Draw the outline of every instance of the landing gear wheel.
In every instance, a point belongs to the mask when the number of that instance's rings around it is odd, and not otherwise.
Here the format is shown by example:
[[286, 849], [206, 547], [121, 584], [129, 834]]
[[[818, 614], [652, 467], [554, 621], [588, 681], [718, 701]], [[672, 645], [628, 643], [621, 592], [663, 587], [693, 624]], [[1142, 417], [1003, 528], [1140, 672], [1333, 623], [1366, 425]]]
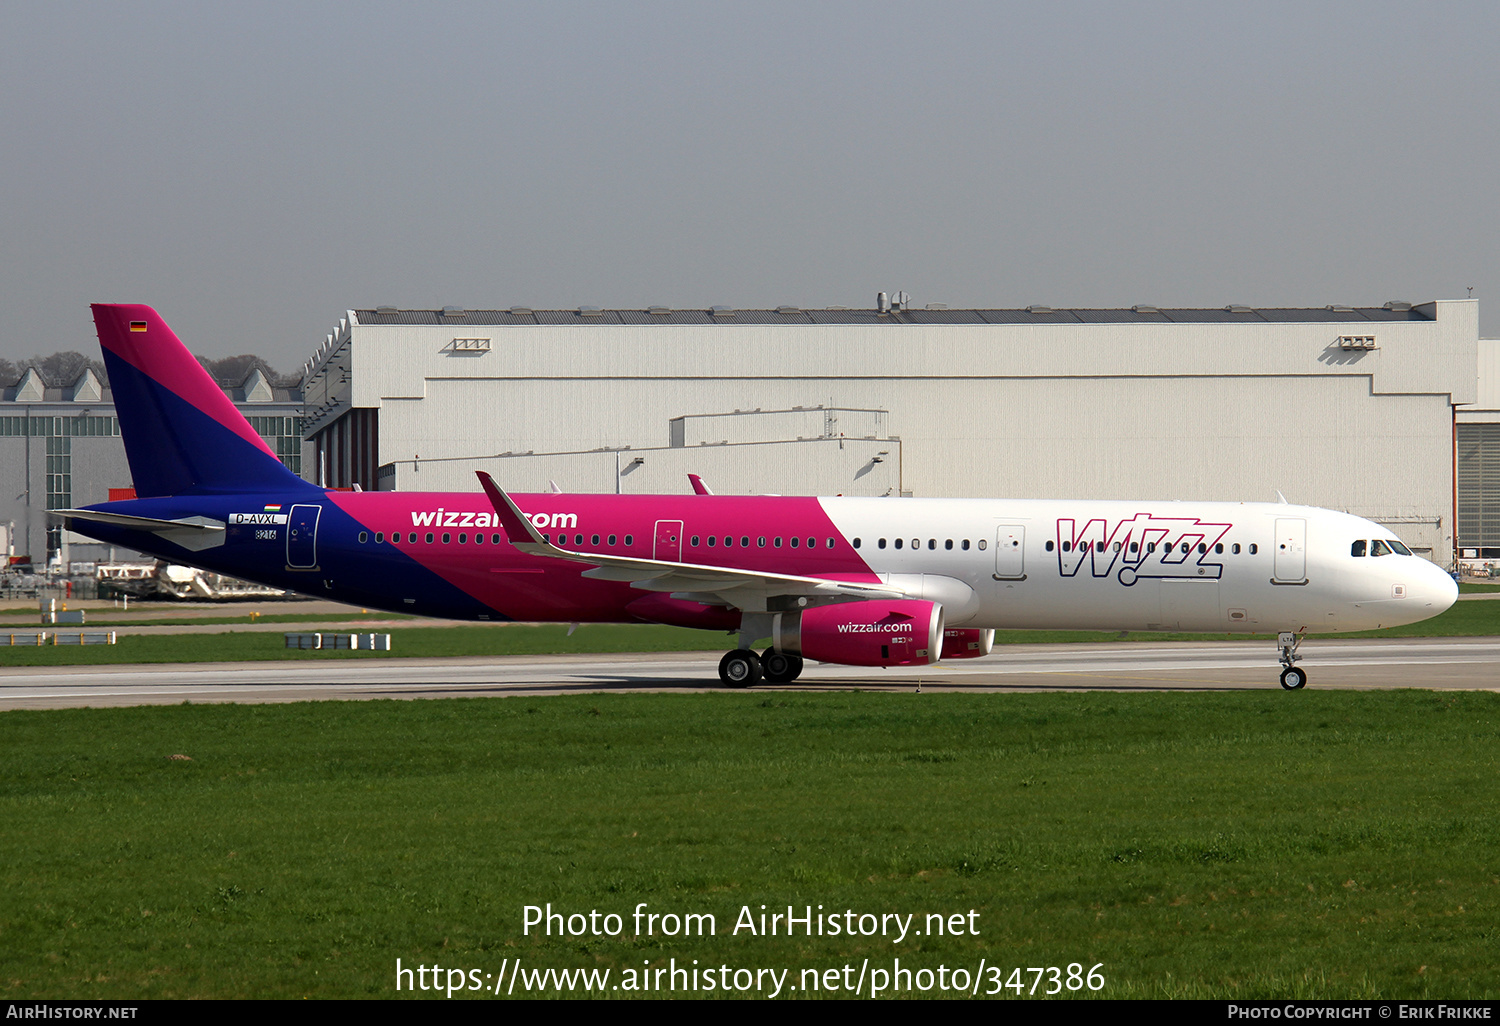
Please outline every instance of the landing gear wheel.
[[752, 650], [736, 650], [726, 654], [721, 660], [719, 667], [719, 674], [724, 684], [734, 688], [747, 688], [759, 683], [762, 678], [762, 669], [760, 659]]
[[769, 648], [761, 655], [760, 660], [764, 673], [764, 679], [770, 683], [789, 683], [795, 680], [802, 671], [804, 663], [802, 656], [776, 652], [774, 648]]
[[1280, 674], [1280, 682], [1282, 687], [1287, 690], [1298, 690], [1303, 688], [1307, 681], [1307, 675], [1305, 671], [1295, 667], [1288, 667]]

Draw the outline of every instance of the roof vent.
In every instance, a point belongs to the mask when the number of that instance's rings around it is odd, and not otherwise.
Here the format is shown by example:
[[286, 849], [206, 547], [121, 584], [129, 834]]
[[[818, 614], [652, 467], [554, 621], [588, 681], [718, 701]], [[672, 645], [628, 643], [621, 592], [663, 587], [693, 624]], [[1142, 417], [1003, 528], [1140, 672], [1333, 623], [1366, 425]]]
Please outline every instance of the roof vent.
[[1153, 305], [1138, 304], [1131, 307], [1132, 312], [1139, 314], [1160, 314], [1159, 308]]
[[925, 310], [934, 311], [948, 310], [947, 303], [929, 303], [925, 305]]
[[1337, 312], [1352, 313], [1353, 309], [1351, 306], [1339, 304], [1330, 304], [1326, 306], [1327, 311]]
[[1025, 311], [1031, 314], [1051, 314], [1055, 313], [1054, 309], [1048, 306], [1036, 305], [1028, 305]]
[[1233, 304], [1225, 306], [1225, 311], [1234, 314], [1249, 314], [1254, 312], [1252, 308], [1248, 306]]
[[394, 316], [398, 314], [397, 307], [389, 305], [383, 305], [375, 307], [375, 313], [379, 316]]
[[462, 306], [452, 305], [447, 305], [442, 308], [442, 316], [450, 318], [461, 317], [465, 315], [465, 310]]
[[671, 308], [664, 306], [656, 305], [647, 308], [647, 313], [654, 316], [668, 316], [673, 312]]
[[786, 315], [799, 314], [802, 312], [800, 307], [789, 305], [782, 305], [775, 308], [778, 314]]
[[847, 306], [836, 305], [827, 307], [824, 309], [831, 311], [845, 311], [849, 309]]
[[533, 314], [532, 308], [528, 306], [513, 306], [509, 309], [509, 313], [514, 316], [529, 316]]
[[735, 311], [733, 307], [725, 305], [713, 305], [710, 311], [714, 317], [731, 317], [735, 315]]
[[1384, 308], [1393, 312], [1409, 312], [1412, 308], [1412, 303], [1403, 301], [1389, 301], [1384, 304]]
[[891, 308], [888, 293], [881, 291], [877, 293], [876, 309], [878, 313], [883, 315], [889, 313]]
[[583, 317], [603, 317], [603, 311], [601, 307], [589, 305], [583, 305], [578, 308], [579, 315]]

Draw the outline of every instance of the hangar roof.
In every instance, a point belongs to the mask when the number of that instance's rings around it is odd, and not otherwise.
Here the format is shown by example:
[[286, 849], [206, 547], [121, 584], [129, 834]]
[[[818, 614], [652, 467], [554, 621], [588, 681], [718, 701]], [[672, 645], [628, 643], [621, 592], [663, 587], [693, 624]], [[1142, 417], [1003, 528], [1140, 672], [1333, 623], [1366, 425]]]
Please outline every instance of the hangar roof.
[[883, 314], [874, 309], [826, 308], [733, 309], [725, 307], [706, 309], [603, 309], [590, 307], [562, 310], [520, 308], [467, 310], [451, 307], [440, 310], [406, 310], [387, 307], [354, 311], [359, 325], [440, 325], [457, 326], [595, 324], [920, 324], [1241, 323], [1271, 323], [1433, 321], [1433, 307], [1390, 302], [1383, 307], [1258, 308], [1235, 306], [1221, 308], [1171, 309], [1141, 306], [1122, 309], [1058, 309], [1034, 306], [1023, 309], [948, 309], [936, 305], [921, 309], [902, 309]]

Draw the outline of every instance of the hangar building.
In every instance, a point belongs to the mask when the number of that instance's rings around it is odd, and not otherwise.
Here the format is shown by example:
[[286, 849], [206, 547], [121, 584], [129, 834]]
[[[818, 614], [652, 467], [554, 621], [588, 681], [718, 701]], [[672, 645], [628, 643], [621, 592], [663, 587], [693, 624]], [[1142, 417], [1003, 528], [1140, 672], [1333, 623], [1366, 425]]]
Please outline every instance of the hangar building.
[[394, 309], [350, 310], [304, 368], [308, 479], [332, 486], [429, 491], [474, 490], [477, 468], [517, 491], [682, 492], [696, 472], [718, 493], [747, 493], [1241, 500], [1286, 500], [1350, 511], [1388, 525], [1413, 548], [1445, 564], [1452, 561], [1460, 512], [1455, 466], [1460, 407], [1477, 403], [1478, 321], [1476, 300], [1299, 309], [1050, 309], [916, 309], [882, 299], [875, 309], [673, 310]]

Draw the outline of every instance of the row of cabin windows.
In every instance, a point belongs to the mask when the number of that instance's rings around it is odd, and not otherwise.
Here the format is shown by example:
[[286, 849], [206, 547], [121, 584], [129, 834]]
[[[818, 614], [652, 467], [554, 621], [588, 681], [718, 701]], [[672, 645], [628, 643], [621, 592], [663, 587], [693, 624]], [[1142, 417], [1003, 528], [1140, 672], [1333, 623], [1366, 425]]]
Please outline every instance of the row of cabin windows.
[[[436, 537], [434, 533], [428, 532], [421, 536], [424, 544], [433, 544]], [[468, 533], [461, 533], [457, 535], [457, 544], [469, 544], [470, 540]], [[474, 533], [472, 540], [474, 544], [485, 544], [485, 535], [481, 533]], [[443, 533], [441, 537], [441, 544], [452, 544], [453, 537], [451, 533]], [[390, 544], [398, 544], [402, 538], [400, 532], [393, 532], [390, 536]], [[415, 532], [410, 532], [407, 537], [409, 545], [418, 543], [419, 535]], [[502, 534], [496, 533], [490, 536], [490, 544], [500, 545]], [[377, 544], [383, 543], [387, 540], [384, 532], [377, 532], [374, 539]], [[360, 532], [359, 541], [362, 545], [369, 541], [369, 532]], [[584, 534], [575, 535], [575, 545], [584, 545]], [[608, 544], [612, 546], [617, 545], [617, 535], [608, 535]], [[633, 535], [624, 535], [624, 543], [627, 547], [633, 543]], [[592, 545], [600, 545], [600, 535], [592, 535]], [[568, 540], [566, 535], [559, 535], [558, 544], [565, 545]], [[551, 542], [551, 535], [543, 534], [544, 540]]]
[[1368, 545], [1368, 554], [1373, 557], [1377, 557], [1389, 554], [1412, 555], [1411, 551], [1402, 543], [1393, 539], [1388, 540], [1376, 539], [1369, 542], [1365, 540], [1357, 540], [1352, 543], [1351, 550], [1351, 555], [1355, 557], [1366, 557]]
[[[736, 538], [728, 535], [721, 537], [712, 535], [705, 537], [695, 535], [690, 537], [690, 547], [699, 547], [703, 544], [710, 548], [720, 546], [730, 548], [736, 546]], [[754, 539], [755, 547], [764, 548], [769, 542], [773, 548], [782, 548], [784, 543], [794, 549], [803, 547], [804, 541], [801, 537], [792, 537], [785, 539], [779, 536], [770, 537], [760, 536]], [[816, 537], [806, 537], [804, 546], [810, 550], [819, 547]], [[751, 536], [741, 536], [738, 540], [739, 547], [751, 547], [752, 541]], [[836, 538], [828, 537], [825, 543], [828, 549], [836, 548]]]
[[[957, 544], [961, 550], [966, 551], [971, 548], [971, 540], [962, 538]], [[912, 550], [919, 550], [922, 546], [922, 540], [918, 538], [912, 538], [909, 543]], [[906, 545], [906, 540], [901, 538], [895, 538], [892, 543], [895, 549], [903, 549]], [[938, 547], [938, 540], [929, 538], [926, 543], [927, 549], [935, 551]], [[952, 539], [946, 539], [943, 543], [944, 550], [953, 550], [956, 542]], [[878, 549], [886, 549], [888, 542], [886, 538], [878, 538], [876, 544]], [[862, 539], [857, 537], [852, 540], [853, 547], [857, 549], [862, 548]], [[977, 543], [977, 549], [982, 550], [987, 548], [987, 540], [981, 539]]]
[[[1092, 544], [1095, 552], [1105, 552], [1108, 542], [1098, 541]], [[1130, 542], [1128, 548], [1130, 553], [1135, 554], [1141, 552], [1141, 542]], [[1150, 554], [1157, 552], [1158, 542], [1145, 543], [1145, 553]], [[1189, 554], [1194, 548], [1190, 543], [1182, 542], [1179, 551], [1183, 554]], [[1060, 544], [1062, 552], [1067, 553], [1073, 551], [1073, 542], [1065, 541]], [[1222, 543], [1218, 543], [1213, 546], [1214, 554], [1225, 554], [1226, 546]], [[1198, 554], [1207, 554], [1209, 547], [1206, 543], [1200, 543], [1195, 547]], [[1237, 555], [1241, 553], [1241, 544], [1234, 543], [1229, 546], [1230, 554]], [[1113, 542], [1112, 551], [1118, 553], [1124, 548], [1124, 543]], [[1258, 546], [1253, 543], [1248, 546], [1248, 553], [1254, 555], [1258, 553]], [[1045, 547], [1048, 552], [1053, 552], [1056, 544], [1052, 541], [1048, 541]], [[1077, 545], [1078, 551], [1086, 551], [1089, 547], [1088, 541]], [[1172, 545], [1166, 544], [1162, 549], [1164, 554], [1172, 551]]]

